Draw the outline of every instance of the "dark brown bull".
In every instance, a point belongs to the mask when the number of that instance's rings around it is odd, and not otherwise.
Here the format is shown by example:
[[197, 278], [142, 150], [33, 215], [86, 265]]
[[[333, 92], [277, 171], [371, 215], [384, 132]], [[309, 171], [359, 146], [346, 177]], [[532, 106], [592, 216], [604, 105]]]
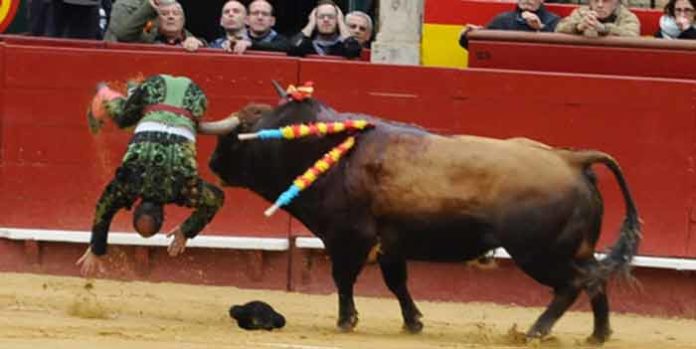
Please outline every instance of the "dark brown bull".
[[[376, 127], [357, 136], [356, 146], [347, 157], [285, 208], [322, 240], [332, 261], [332, 275], [339, 293], [338, 328], [349, 331], [358, 323], [353, 298], [353, 286], [371, 251], [378, 251], [377, 258], [386, 284], [399, 300], [406, 329], [415, 333], [422, 330], [421, 314], [408, 292], [406, 260], [463, 261], [477, 258], [498, 247], [503, 247], [522, 270], [539, 282], [552, 288], [555, 294], [552, 301], [526, 335], [531, 338], [543, 337], [549, 333], [553, 325], [574, 302], [582, 289], [589, 295], [594, 316], [593, 341], [603, 342], [611, 335], [606, 287], [607, 278], [616, 271], [627, 271], [640, 241], [640, 225], [637, 210], [618, 164], [610, 155], [593, 150], [579, 151], [554, 148], [526, 139], [503, 140], [470, 136], [443, 136], [430, 133], [416, 127], [382, 120], [364, 115], [339, 114], [314, 99], [291, 102], [274, 109], [252, 106], [240, 112], [241, 125], [238, 130], [220, 139], [210, 162], [211, 169], [228, 185], [249, 188], [271, 202], [324, 153], [343, 140], [345, 135], [287, 141], [239, 141], [236, 134], [298, 123], [368, 118]], [[600, 231], [603, 203], [590, 166], [596, 163], [605, 164], [617, 178], [626, 206], [626, 214], [619, 239], [605, 258], [598, 261], [594, 254]]]

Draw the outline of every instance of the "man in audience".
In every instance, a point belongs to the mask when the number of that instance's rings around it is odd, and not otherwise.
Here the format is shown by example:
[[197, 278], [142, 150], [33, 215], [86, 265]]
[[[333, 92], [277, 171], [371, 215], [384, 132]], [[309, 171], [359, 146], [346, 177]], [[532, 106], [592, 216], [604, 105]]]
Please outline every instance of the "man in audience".
[[318, 6], [313, 9], [309, 16], [307, 25], [297, 34], [290, 41], [290, 47], [288, 54], [296, 56], [303, 56], [308, 54], [329, 55], [333, 55], [342, 56], [348, 58], [356, 58], [360, 56], [362, 48], [359, 42], [351, 36], [344, 21], [343, 15], [339, 7], [332, 0], [320, 0]]
[[556, 32], [570, 34], [576, 34], [589, 37], [606, 36], [614, 36], [637, 37], [640, 35], [640, 23], [638, 17], [634, 14], [618, 0], [589, 0], [589, 6], [581, 6], [574, 10], [571, 15], [561, 20], [556, 28]]
[[[547, 10], [543, 4], [543, 0], [518, 0], [515, 10], [510, 12], [506, 12], [499, 14], [495, 17], [486, 25], [485, 29], [504, 30], [539, 32], [553, 32], [560, 19], [559, 16]], [[468, 25], [461, 31], [459, 42], [463, 48], [468, 48], [468, 34], [475, 30], [481, 29], [481, 27], [476, 25]]]
[[183, 47], [188, 51], [195, 51], [199, 48], [204, 47], [205, 43], [184, 29], [185, 19], [183, 8], [178, 2], [171, 0], [118, 0], [114, 6], [110, 23], [104, 40], [124, 42], [145, 43], [156, 43]]
[[272, 29], [275, 24], [275, 19], [272, 6], [267, 0], [255, 0], [250, 3], [247, 13], [242, 4], [234, 0], [227, 2], [223, 8], [221, 20], [221, 26], [226, 30], [226, 35], [216, 40], [211, 44], [211, 48], [222, 48], [228, 51], [240, 54], [247, 50], [272, 51], [286, 52], [289, 48], [289, 40]]
[[360, 11], [354, 11], [347, 14], [345, 20], [349, 31], [354, 38], [365, 48], [370, 48], [370, 40], [372, 36], [373, 32], [373, 24], [372, 20], [369, 15], [364, 12]]
[[289, 40], [271, 28], [275, 25], [276, 20], [273, 7], [267, 0], [254, 0], [249, 4], [247, 21], [249, 38], [251, 39], [252, 45], [251, 49], [255, 50], [287, 52], [290, 45]]
[[225, 35], [213, 41], [210, 46], [212, 48], [221, 48], [236, 53], [240, 54], [250, 47], [251, 43], [248, 36], [246, 26], [247, 11], [245, 7], [241, 2], [234, 0], [229, 0], [223, 6], [220, 21], [220, 26], [225, 30]]

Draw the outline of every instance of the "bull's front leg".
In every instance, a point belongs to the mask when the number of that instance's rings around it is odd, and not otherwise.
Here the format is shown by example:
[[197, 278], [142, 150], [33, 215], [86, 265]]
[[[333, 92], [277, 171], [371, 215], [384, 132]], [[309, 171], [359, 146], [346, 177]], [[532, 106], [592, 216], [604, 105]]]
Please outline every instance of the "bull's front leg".
[[337, 325], [338, 329], [345, 332], [352, 331], [357, 324], [358, 320], [358, 313], [355, 307], [353, 292], [354, 284], [359, 274], [363, 267], [369, 251], [369, 243], [364, 246], [357, 246], [354, 244], [345, 244], [341, 247], [337, 248], [330, 252], [332, 263], [332, 273], [333, 279], [338, 291], [339, 311]]
[[404, 329], [411, 333], [418, 333], [422, 331], [423, 327], [421, 320], [422, 315], [415, 304], [411, 296], [407, 286], [407, 267], [405, 258], [400, 256], [387, 253], [379, 255], [378, 259], [384, 280], [388, 287], [398, 299], [401, 309], [404, 322]]

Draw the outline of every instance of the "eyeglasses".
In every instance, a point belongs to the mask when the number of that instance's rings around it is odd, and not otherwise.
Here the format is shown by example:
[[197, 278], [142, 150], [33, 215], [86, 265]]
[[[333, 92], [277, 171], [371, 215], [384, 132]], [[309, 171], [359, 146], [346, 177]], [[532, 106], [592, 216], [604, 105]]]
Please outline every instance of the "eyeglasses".
[[367, 31], [367, 27], [358, 25], [356, 24], [348, 24], [348, 27], [351, 29], [358, 29], [360, 31]]
[[331, 20], [336, 18], [336, 15], [334, 14], [317, 14], [317, 18], [320, 19], [324, 19]]
[[269, 17], [271, 16], [271, 13], [266, 11], [253, 11], [248, 14], [251, 16]]
[[688, 15], [693, 14], [694, 14], [694, 8], [674, 8], [675, 15], [677, 13], [683, 13]]

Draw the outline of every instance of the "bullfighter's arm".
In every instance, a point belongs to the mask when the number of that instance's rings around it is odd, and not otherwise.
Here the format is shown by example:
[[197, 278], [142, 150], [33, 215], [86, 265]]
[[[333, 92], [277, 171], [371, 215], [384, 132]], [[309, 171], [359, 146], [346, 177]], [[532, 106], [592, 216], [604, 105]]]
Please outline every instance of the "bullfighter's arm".
[[135, 198], [130, 198], [127, 194], [127, 189], [124, 184], [115, 178], [105, 189], [100, 198], [96, 206], [90, 242], [90, 249], [96, 256], [101, 256], [107, 253], [107, 238], [110, 226], [114, 216], [120, 209], [130, 206]]
[[91, 236], [90, 244], [84, 254], [78, 260], [75, 264], [81, 267], [81, 274], [84, 276], [92, 276], [98, 271], [103, 271], [104, 267], [104, 262], [102, 257], [106, 254], [107, 238], [111, 222], [115, 214], [122, 208], [130, 206], [134, 198], [128, 197], [124, 185], [115, 178], [105, 189], [96, 207]]
[[194, 212], [183, 222], [180, 229], [184, 236], [188, 238], [193, 238], [211, 221], [217, 212], [222, 206], [224, 202], [224, 194], [222, 190], [208, 183], [202, 181], [200, 196], [196, 199], [190, 200], [189, 204], [194, 208]]

